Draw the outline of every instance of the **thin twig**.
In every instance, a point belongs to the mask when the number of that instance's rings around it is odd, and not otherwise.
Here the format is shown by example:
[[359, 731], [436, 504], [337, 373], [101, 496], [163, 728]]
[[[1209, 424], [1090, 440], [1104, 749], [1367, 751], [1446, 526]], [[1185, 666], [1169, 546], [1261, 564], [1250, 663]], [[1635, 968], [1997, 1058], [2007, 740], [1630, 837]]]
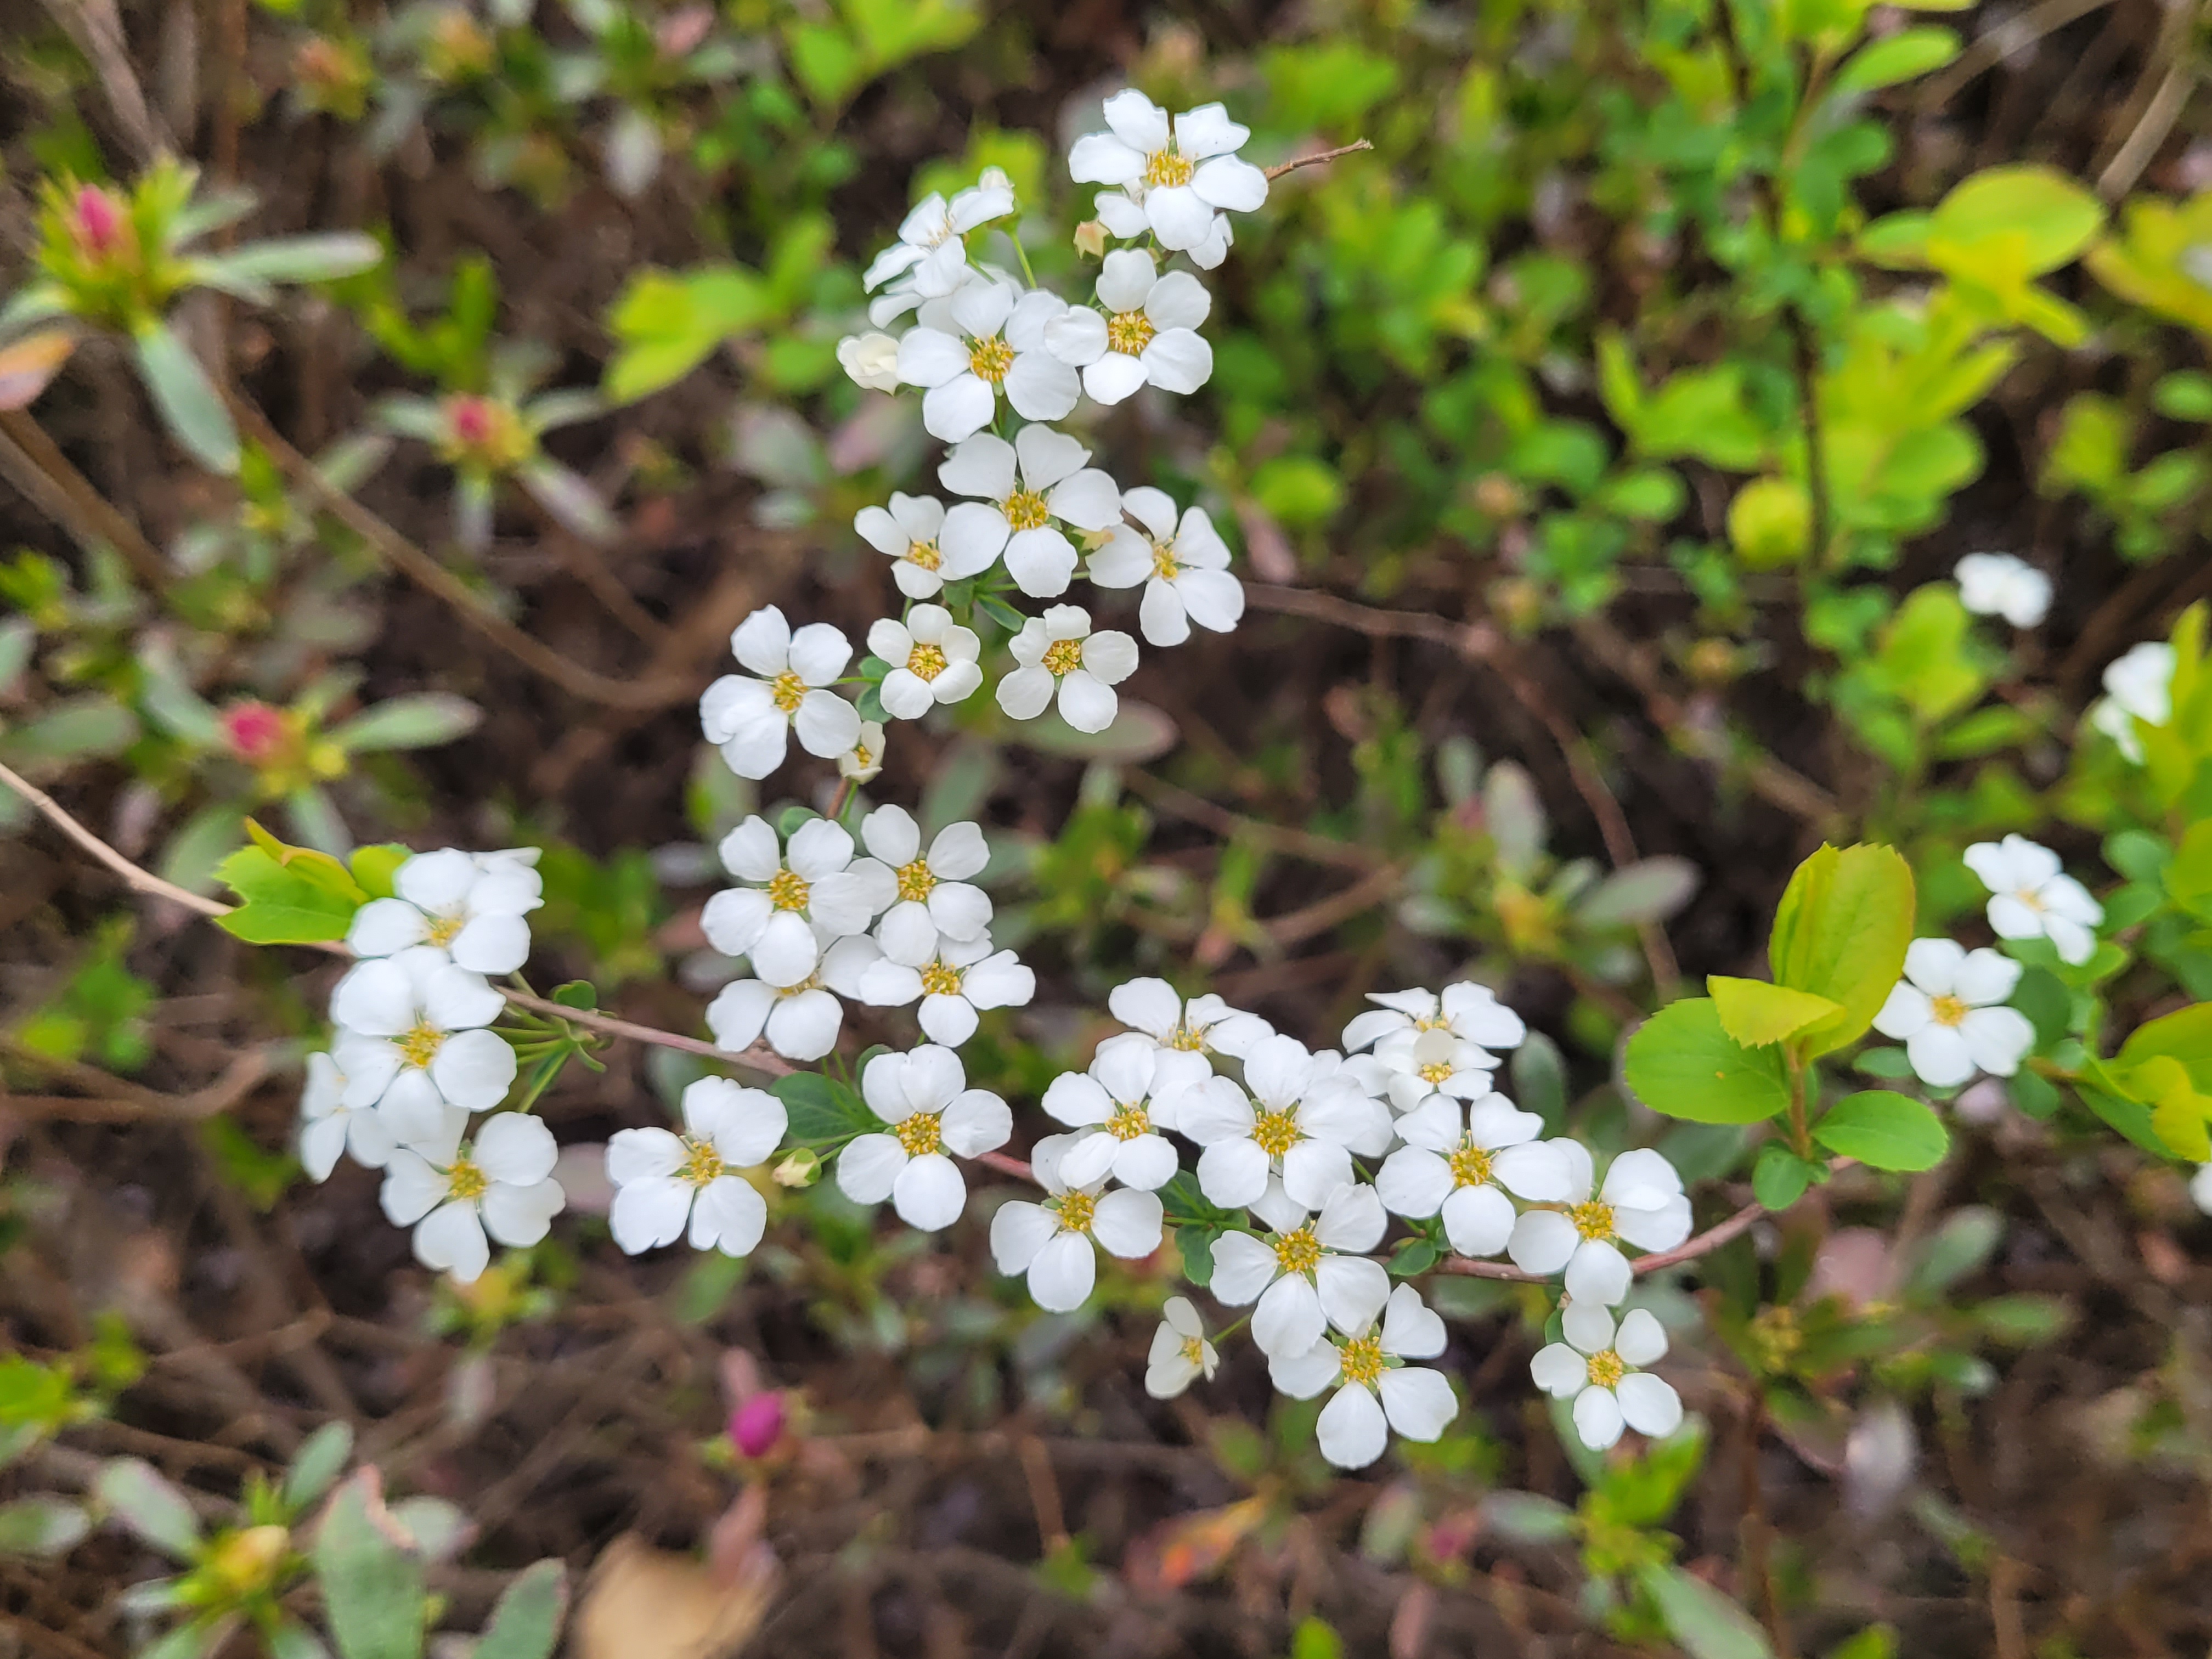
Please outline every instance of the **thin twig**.
[[1267, 178], [1272, 181], [1293, 171], [1325, 163], [1356, 152], [1370, 151], [1375, 148], [1370, 141], [1363, 137], [1351, 143], [1275, 165], [1265, 170]]
[[74, 818], [47, 794], [4, 765], [0, 765], [0, 782], [14, 791], [76, 844], [136, 890], [172, 901], [205, 917], [214, 918], [227, 914], [232, 907], [172, 884], [137, 866]]
[[1127, 787], [1157, 809], [1174, 817], [1212, 829], [1226, 838], [1243, 840], [1256, 847], [1311, 862], [1363, 871], [1372, 869], [1378, 861], [1373, 853], [1358, 845], [1268, 823], [1237, 812], [1141, 769], [1132, 769], [1123, 775]]
[[[1632, 1272], [1641, 1277], [1698, 1258], [1735, 1239], [1768, 1212], [1765, 1206], [1754, 1202], [1673, 1249], [1639, 1256], [1632, 1262]], [[1553, 1275], [1529, 1273], [1507, 1261], [1471, 1259], [1455, 1255], [1447, 1257], [1438, 1263], [1438, 1270], [1462, 1275], [1516, 1282], [1546, 1283]]]

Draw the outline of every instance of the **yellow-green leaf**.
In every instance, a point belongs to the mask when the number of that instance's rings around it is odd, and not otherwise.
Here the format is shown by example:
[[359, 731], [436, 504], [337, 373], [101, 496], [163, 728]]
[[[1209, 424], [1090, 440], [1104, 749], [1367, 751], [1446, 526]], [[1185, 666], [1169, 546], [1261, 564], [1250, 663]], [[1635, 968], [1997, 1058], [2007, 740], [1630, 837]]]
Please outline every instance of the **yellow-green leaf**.
[[1788, 987], [1746, 979], [1711, 975], [1706, 981], [1723, 1030], [1738, 1042], [1754, 1048], [1777, 1043], [1818, 1021], [1841, 1012], [1840, 1006], [1829, 998]]

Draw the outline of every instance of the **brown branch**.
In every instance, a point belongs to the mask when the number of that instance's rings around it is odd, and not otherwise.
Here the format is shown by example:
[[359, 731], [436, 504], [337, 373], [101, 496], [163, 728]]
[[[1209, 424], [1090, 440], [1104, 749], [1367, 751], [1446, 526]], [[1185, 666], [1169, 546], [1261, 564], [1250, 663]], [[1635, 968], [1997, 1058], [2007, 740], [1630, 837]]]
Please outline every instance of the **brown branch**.
[[1265, 170], [1267, 178], [1272, 181], [1293, 171], [1325, 163], [1353, 153], [1373, 150], [1374, 145], [1364, 137], [1348, 144], [1274, 165]]
[[[1632, 1271], [1639, 1277], [1700, 1257], [1735, 1239], [1768, 1212], [1765, 1206], [1754, 1202], [1673, 1249], [1639, 1256], [1632, 1262]], [[1443, 1258], [1437, 1270], [1468, 1276], [1522, 1283], [1547, 1283], [1554, 1275], [1528, 1273], [1508, 1261], [1472, 1259], [1455, 1255]], [[1836, 1167], [1841, 1167], [1847, 1160], [1838, 1160]]]
[[76, 844], [136, 890], [171, 901], [208, 918], [226, 915], [232, 907], [173, 884], [137, 866], [79, 823], [47, 794], [5, 766], [0, 764], [0, 782], [15, 792]]
[[1378, 862], [1373, 853], [1353, 843], [1274, 824], [1242, 814], [1139, 769], [1123, 775], [1129, 789], [1166, 814], [1211, 829], [1227, 838], [1243, 840], [1260, 848], [1310, 861], [1366, 872]]
[[33, 505], [56, 522], [85, 551], [105, 545], [122, 555], [147, 584], [158, 591], [167, 588], [173, 575], [167, 562], [140, 529], [115, 507], [75, 467], [32, 415], [23, 410], [0, 410], [0, 468]]

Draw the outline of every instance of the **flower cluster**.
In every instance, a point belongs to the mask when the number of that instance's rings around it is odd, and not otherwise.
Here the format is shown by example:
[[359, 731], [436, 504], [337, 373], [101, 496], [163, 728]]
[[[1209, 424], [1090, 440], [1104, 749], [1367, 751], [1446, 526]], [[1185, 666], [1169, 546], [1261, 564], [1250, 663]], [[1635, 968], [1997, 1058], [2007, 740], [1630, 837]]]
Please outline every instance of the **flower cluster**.
[[330, 1013], [336, 1032], [330, 1051], [310, 1056], [300, 1142], [301, 1162], [315, 1180], [327, 1179], [343, 1152], [384, 1173], [381, 1206], [394, 1224], [412, 1228], [416, 1258], [465, 1282], [477, 1279], [489, 1261], [489, 1238], [521, 1247], [541, 1240], [566, 1198], [552, 1175], [557, 1148], [543, 1122], [523, 1113], [497, 1113], [471, 1131], [471, 1118], [500, 1107], [518, 1073], [515, 1050], [489, 1027], [506, 1003], [486, 976], [520, 969], [530, 952], [527, 915], [542, 902], [535, 848], [475, 854], [451, 848], [415, 855], [397, 866], [392, 896], [372, 899], [356, 912], [345, 943], [358, 960], [333, 989]]

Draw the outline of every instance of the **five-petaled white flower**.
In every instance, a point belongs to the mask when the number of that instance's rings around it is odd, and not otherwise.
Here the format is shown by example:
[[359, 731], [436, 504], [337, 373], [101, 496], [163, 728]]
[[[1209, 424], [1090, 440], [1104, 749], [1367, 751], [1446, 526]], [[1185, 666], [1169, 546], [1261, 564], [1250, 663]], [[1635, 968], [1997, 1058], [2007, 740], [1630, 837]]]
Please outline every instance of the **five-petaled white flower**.
[[445, 951], [459, 967], [489, 975], [519, 970], [529, 955], [530, 936], [525, 915], [542, 904], [542, 878], [532, 866], [537, 850], [479, 856], [448, 848], [411, 856], [394, 872], [395, 896], [371, 899], [356, 912], [345, 941], [356, 957], [387, 957], [413, 946], [431, 945]]
[[1385, 1091], [1395, 1110], [1412, 1111], [1443, 1096], [1461, 1100], [1480, 1099], [1491, 1092], [1498, 1057], [1489, 1050], [1463, 1039], [1448, 1029], [1438, 1027], [1426, 1030], [1397, 1030], [1380, 1039], [1371, 1052], [1385, 1079]]
[[1172, 1297], [1163, 1305], [1163, 1321], [1156, 1329], [1148, 1354], [1145, 1385], [1148, 1395], [1163, 1400], [1178, 1397], [1199, 1377], [1212, 1379], [1219, 1360], [1213, 1346], [1205, 1335], [1204, 1326], [1195, 1308], [1187, 1297]]
[[1047, 1088], [1042, 1104], [1048, 1114], [1076, 1131], [1061, 1158], [1062, 1178], [1079, 1186], [1109, 1174], [1125, 1187], [1156, 1190], [1176, 1175], [1179, 1161], [1176, 1148], [1159, 1132], [1176, 1128], [1177, 1101], [1188, 1089], [1212, 1077], [1211, 1066], [1200, 1054], [1163, 1048], [1141, 1033], [1126, 1033], [1101, 1042], [1085, 1073], [1061, 1073]]
[[888, 869], [873, 859], [858, 859], [851, 834], [831, 819], [810, 818], [791, 836], [787, 848], [780, 851], [775, 830], [757, 814], [737, 826], [721, 840], [719, 854], [729, 873], [752, 885], [724, 890], [709, 899], [700, 919], [709, 944], [726, 956], [749, 957], [756, 977], [775, 988], [794, 987], [814, 975], [826, 944], [866, 932], [877, 915], [892, 901], [896, 884]]
[[1547, 1345], [1531, 1360], [1531, 1374], [1538, 1387], [1555, 1398], [1573, 1401], [1572, 1416], [1579, 1438], [1592, 1450], [1606, 1450], [1618, 1442], [1626, 1425], [1656, 1440], [1674, 1433], [1684, 1417], [1679, 1395], [1663, 1379], [1632, 1368], [1650, 1364], [1666, 1354], [1668, 1341], [1656, 1318], [1644, 1309], [1631, 1310], [1616, 1325], [1607, 1307], [1579, 1300], [1568, 1304], [1562, 1316], [1565, 1341]]
[[793, 632], [778, 606], [769, 606], [751, 613], [732, 634], [732, 648], [739, 663], [760, 678], [725, 674], [708, 687], [700, 702], [702, 725], [708, 741], [718, 744], [732, 773], [759, 780], [774, 772], [785, 758], [788, 735], [794, 728], [803, 750], [831, 759], [853, 748], [860, 722], [853, 705], [827, 688], [838, 682], [851, 657], [851, 647], [842, 634], [828, 623], [811, 623]]
[[1435, 1442], [1458, 1413], [1458, 1402], [1447, 1378], [1434, 1369], [1404, 1365], [1405, 1360], [1433, 1358], [1443, 1352], [1447, 1334], [1441, 1317], [1424, 1305], [1413, 1285], [1401, 1285], [1390, 1293], [1378, 1328], [1371, 1321], [1339, 1344], [1323, 1337], [1301, 1353], [1270, 1357], [1269, 1375], [1278, 1390], [1295, 1399], [1308, 1399], [1341, 1383], [1316, 1423], [1317, 1444], [1329, 1463], [1347, 1469], [1365, 1468], [1382, 1455], [1391, 1429], [1410, 1441]]
[[1319, 1061], [1304, 1045], [1285, 1036], [1271, 1036], [1255, 1043], [1243, 1058], [1244, 1082], [1251, 1098], [1226, 1078], [1215, 1078], [1188, 1091], [1178, 1103], [1178, 1130], [1203, 1149], [1195, 1170], [1201, 1190], [1211, 1202], [1230, 1208], [1249, 1206], [1262, 1199], [1271, 1173], [1279, 1174], [1290, 1200], [1308, 1210], [1319, 1208], [1352, 1176], [1349, 1146], [1366, 1141], [1383, 1109]]
[[1077, 372], [1044, 349], [1045, 325], [1066, 309], [1065, 301], [1041, 289], [1024, 293], [1012, 284], [979, 277], [969, 281], [945, 300], [925, 303], [919, 323], [901, 339], [896, 366], [902, 382], [926, 388], [922, 420], [927, 432], [947, 442], [960, 442], [992, 422], [1000, 394], [1027, 421], [1053, 421], [1073, 410], [1081, 392]]
[[2025, 629], [2039, 624], [2047, 614], [2052, 594], [2052, 585], [2047, 574], [2010, 553], [1969, 553], [1958, 562], [1954, 570], [1964, 608], [1975, 614], [2001, 616], [2014, 627]]
[[2088, 713], [2094, 727], [2113, 739], [2126, 758], [2140, 765], [2144, 758], [2137, 723], [2154, 727], [2166, 726], [2172, 718], [2172, 682], [2177, 665], [2174, 647], [2166, 641], [2139, 643], [2106, 666], [2101, 678], [2107, 696], [2093, 706]]
[[1380, 1006], [1354, 1017], [1344, 1030], [1343, 1042], [1347, 1052], [1366, 1048], [1387, 1037], [1442, 1029], [1477, 1047], [1492, 1050], [1514, 1048], [1526, 1036], [1526, 1026], [1518, 1015], [1499, 1003], [1488, 988], [1468, 981], [1448, 985], [1440, 995], [1424, 989], [1368, 994]]
[[1164, 1208], [1153, 1193], [1127, 1189], [1106, 1190], [1103, 1181], [1075, 1188], [1060, 1178], [1058, 1166], [1073, 1136], [1048, 1136], [1038, 1141], [1031, 1154], [1032, 1172], [1048, 1195], [1040, 1203], [1015, 1200], [1001, 1205], [993, 1218], [989, 1239], [996, 1265], [1001, 1274], [1025, 1274], [1030, 1292], [1039, 1307], [1049, 1312], [1073, 1312], [1088, 1298], [1095, 1283], [1096, 1264], [1093, 1245], [1120, 1259], [1139, 1260], [1157, 1251], [1163, 1239]]
[[301, 1099], [299, 1156], [303, 1170], [317, 1182], [327, 1180], [341, 1154], [349, 1151], [356, 1162], [368, 1168], [383, 1168], [397, 1145], [388, 1125], [374, 1106], [348, 1107], [344, 1100], [347, 1080], [329, 1053], [317, 1053], [307, 1055], [306, 1083]]
[[1915, 940], [1907, 951], [1903, 975], [1872, 1023], [1882, 1035], [1905, 1041], [1908, 1061], [1922, 1081], [1941, 1088], [1963, 1084], [1978, 1070], [2000, 1077], [2011, 1077], [2035, 1042], [2034, 1027], [2023, 1013], [2004, 1005], [2021, 975], [2021, 965], [1991, 948], [1967, 951], [1950, 939], [1931, 938]]
[[[1127, 240], [1145, 240], [1152, 234], [1146, 207], [1147, 188], [1141, 180], [1133, 180], [1118, 190], [1098, 192], [1094, 198], [1094, 210], [1101, 225], [1114, 237]], [[1234, 239], [1229, 215], [1218, 211], [1212, 213], [1210, 228], [1200, 244], [1181, 251], [1200, 269], [1214, 270], [1224, 262]]]
[[710, 1076], [687, 1085], [681, 1099], [682, 1134], [659, 1127], [617, 1131], [606, 1146], [606, 1175], [616, 1189], [610, 1212], [611, 1232], [620, 1249], [631, 1255], [672, 1243], [687, 1231], [696, 1249], [718, 1249], [731, 1257], [748, 1255], [760, 1241], [767, 1219], [766, 1204], [759, 1191], [738, 1172], [766, 1162], [781, 1141], [787, 1126], [787, 1109], [773, 1094]]
[[1383, 1308], [1390, 1289], [1385, 1268], [1365, 1255], [1379, 1244], [1388, 1223], [1373, 1187], [1347, 1182], [1338, 1187], [1316, 1215], [1262, 1238], [1245, 1231], [1230, 1231], [1215, 1241], [1212, 1292], [1228, 1307], [1257, 1304], [1251, 1318], [1254, 1340], [1269, 1356], [1301, 1356], [1313, 1347], [1330, 1324], [1349, 1336], [1364, 1332]]
[[956, 447], [939, 469], [939, 482], [955, 494], [980, 498], [953, 508], [940, 541], [947, 557], [972, 564], [987, 545], [994, 557], [1003, 549], [1006, 570], [1024, 592], [1034, 598], [1054, 598], [1065, 592], [1079, 562], [1076, 547], [1060, 524], [1087, 532], [1104, 532], [1121, 520], [1121, 493], [1106, 472], [1087, 465], [1091, 452], [1074, 438], [1043, 425], [1022, 427], [1011, 443], [991, 434], [977, 434]]
[[1231, 1007], [1219, 996], [1207, 993], [1184, 1001], [1165, 980], [1146, 976], [1124, 982], [1109, 993], [1109, 1009], [1116, 1019], [1168, 1048], [1200, 1053], [1218, 1053], [1234, 1058], [1243, 1058], [1258, 1042], [1274, 1034], [1267, 1020]]
[[428, 1158], [404, 1147], [393, 1152], [386, 1165], [380, 1199], [384, 1213], [396, 1226], [414, 1227], [412, 1251], [424, 1266], [447, 1271], [459, 1283], [474, 1282], [489, 1262], [487, 1236], [518, 1249], [535, 1244], [546, 1236], [551, 1218], [565, 1204], [565, 1193], [551, 1176], [558, 1154], [554, 1137], [540, 1120], [519, 1113], [503, 1113], [483, 1123], [472, 1144]]
[[1110, 131], [1079, 137], [1070, 152], [1070, 171], [1073, 180], [1116, 185], [1142, 185], [1146, 222], [1163, 246], [1176, 251], [1194, 249], [1205, 243], [1212, 229], [1215, 210], [1249, 211], [1261, 206], [1267, 194], [1267, 179], [1263, 171], [1234, 155], [1249, 137], [1249, 129], [1229, 119], [1224, 106], [1217, 101], [1172, 118], [1133, 88], [1107, 99], [1103, 110]]
[[502, 1012], [505, 999], [481, 976], [451, 963], [442, 950], [422, 945], [358, 963], [340, 980], [331, 998], [331, 1018], [338, 1029], [331, 1050], [334, 1063], [346, 1079], [343, 1099], [349, 1107], [376, 1105], [393, 1138], [403, 1145], [435, 1142], [447, 1133], [447, 1107], [470, 1113], [490, 1109], [502, 1100], [518, 1070], [514, 1049], [486, 1027]]
[[2088, 962], [2097, 947], [2094, 927], [2104, 920], [2103, 908], [2078, 881], [2063, 872], [2057, 853], [2016, 834], [2008, 834], [2001, 842], [1978, 842], [1966, 848], [1963, 860], [1993, 894], [1986, 908], [1989, 924], [2000, 938], [2012, 939], [2048, 937], [2063, 960], [2075, 966]]
[[843, 1007], [840, 996], [859, 999], [862, 974], [880, 957], [873, 939], [860, 935], [838, 940], [825, 950], [813, 974], [796, 984], [777, 988], [757, 977], [739, 978], [725, 986], [704, 1012], [716, 1046], [726, 1052], [742, 1053], [764, 1035], [773, 1051], [788, 1060], [812, 1061], [834, 1049], [842, 1027]]
[[954, 623], [949, 611], [941, 605], [927, 603], [912, 605], [903, 621], [882, 618], [871, 625], [866, 639], [871, 654], [891, 665], [878, 688], [884, 712], [897, 719], [918, 719], [935, 706], [963, 701], [982, 684], [979, 637], [972, 629]]
[[933, 1042], [957, 1048], [975, 1034], [979, 1011], [1026, 1005], [1035, 995], [1035, 974], [1009, 950], [994, 951], [988, 930], [966, 941], [941, 937], [935, 957], [916, 967], [879, 957], [860, 975], [860, 999], [874, 1006], [902, 1006], [919, 1001], [916, 1017], [923, 1032]]
[[1406, 1145], [1390, 1154], [1376, 1175], [1376, 1188], [1387, 1209], [1415, 1220], [1441, 1214], [1452, 1249], [1467, 1256], [1492, 1256], [1505, 1248], [1517, 1216], [1508, 1192], [1534, 1202], [1565, 1200], [1573, 1175], [1571, 1165], [1554, 1144], [1537, 1140], [1544, 1124], [1540, 1115], [1518, 1110], [1504, 1095], [1493, 1093], [1465, 1107], [1439, 1094], [1398, 1121], [1396, 1129]]
[[1667, 1251], [1685, 1242], [1691, 1228], [1691, 1211], [1679, 1174], [1662, 1155], [1648, 1148], [1626, 1152], [1613, 1160], [1601, 1188], [1592, 1197], [1594, 1167], [1590, 1152], [1578, 1142], [1564, 1139], [1553, 1141], [1570, 1166], [1565, 1210], [1530, 1210], [1516, 1221], [1506, 1246], [1512, 1261], [1525, 1272], [1546, 1276], [1565, 1270], [1565, 1289], [1577, 1302], [1618, 1305], [1632, 1283], [1632, 1267], [1619, 1246], [1622, 1242], [1647, 1251]]
[[1001, 1097], [987, 1091], [967, 1088], [963, 1065], [950, 1048], [924, 1044], [906, 1054], [880, 1053], [863, 1070], [860, 1090], [866, 1103], [891, 1132], [860, 1134], [848, 1144], [837, 1158], [836, 1182], [844, 1195], [858, 1203], [874, 1204], [889, 1198], [901, 1219], [922, 1231], [939, 1231], [957, 1220], [966, 1205], [966, 1184], [952, 1156], [973, 1158], [1005, 1146], [1012, 1133], [1012, 1114]]
[[1070, 727], [1086, 733], [1104, 731], [1118, 714], [1118, 699], [1112, 688], [1134, 672], [1139, 659], [1134, 640], [1119, 629], [1093, 632], [1089, 613], [1079, 606], [1054, 605], [1041, 617], [1029, 617], [1009, 647], [1019, 666], [1000, 682], [997, 696], [1000, 707], [1011, 718], [1027, 720], [1042, 714], [1057, 692], [1060, 714]]
[[1014, 211], [1014, 194], [1000, 173], [956, 194], [949, 203], [940, 193], [932, 192], [911, 210], [898, 228], [898, 240], [877, 255], [864, 275], [864, 289], [870, 293], [897, 276], [908, 276], [918, 298], [925, 300], [949, 295], [959, 286], [967, 270], [964, 234]]
[[888, 961], [919, 969], [937, 957], [942, 939], [966, 942], [983, 934], [993, 916], [989, 896], [967, 879], [982, 872], [988, 861], [988, 848], [979, 826], [971, 822], [955, 823], [940, 830], [923, 854], [919, 825], [904, 808], [888, 804], [870, 812], [860, 823], [861, 838], [870, 854], [893, 874], [894, 893], [874, 937]]
[[865, 389], [895, 392], [901, 383], [896, 372], [897, 339], [888, 334], [874, 331], [842, 337], [839, 341], [836, 354], [839, 363], [854, 382]]
[[853, 526], [868, 544], [894, 560], [893, 578], [901, 592], [913, 599], [928, 599], [939, 593], [947, 581], [961, 580], [981, 574], [996, 560], [1008, 536], [1003, 516], [980, 502], [957, 503], [949, 512], [937, 498], [893, 492], [887, 507], [871, 505], [857, 512]]
[[1191, 506], [1178, 519], [1172, 497], [1148, 485], [1127, 491], [1121, 500], [1126, 514], [1138, 522], [1116, 524], [1107, 544], [1091, 555], [1086, 572], [1100, 587], [1125, 588], [1144, 584], [1139, 615], [1144, 639], [1156, 646], [1176, 646], [1189, 638], [1191, 622], [1218, 634], [1234, 630], [1244, 611], [1243, 586], [1229, 571], [1230, 552], [1203, 507]]
[[885, 750], [884, 729], [880, 722], [862, 721], [860, 733], [853, 746], [836, 758], [836, 764], [840, 775], [858, 784], [872, 781], [882, 771]]
[[1210, 296], [1198, 279], [1182, 270], [1160, 275], [1152, 254], [1141, 249], [1121, 249], [1106, 253], [1094, 290], [1103, 311], [1074, 306], [1045, 327], [1046, 347], [1060, 360], [1081, 369], [1084, 390], [1101, 404], [1119, 404], [1147, 384], [1179, 395], [1194, 392], [1211, 377], [1212, 348], [1196, 331], [1210, 311]]

